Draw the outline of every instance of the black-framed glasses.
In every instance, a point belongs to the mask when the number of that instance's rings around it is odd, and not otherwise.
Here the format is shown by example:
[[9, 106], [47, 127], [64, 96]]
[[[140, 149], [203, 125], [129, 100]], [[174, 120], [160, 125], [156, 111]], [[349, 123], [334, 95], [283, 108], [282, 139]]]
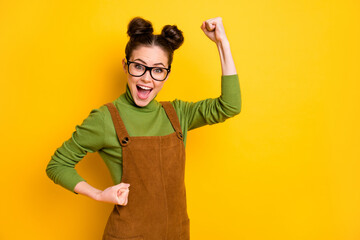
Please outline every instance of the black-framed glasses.
[[154, 80], [159, 81], [164, 81], [170, 72], [171, 66], [168, 67], [170, 68], [156, 67], [149, 67], [145, 65], [135, 62], [129, 61], [127, 58], [128, 72], [129, 74], [136, 77], [139, 77], [143, 75], [149, 70], [151, 76]]

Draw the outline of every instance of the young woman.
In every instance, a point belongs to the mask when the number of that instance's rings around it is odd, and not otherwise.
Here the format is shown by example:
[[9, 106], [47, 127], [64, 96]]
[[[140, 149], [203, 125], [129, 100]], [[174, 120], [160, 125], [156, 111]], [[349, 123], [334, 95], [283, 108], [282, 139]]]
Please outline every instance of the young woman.
[[[221, 96], [196, 102], [188, 102], [177, 100], [159, 103], [154, 99], [170, 76], [173, 51], [180, 47], [185, 39], [176, 25], [163, 27], [161, 34], [154, 36], [152, 24], [148, 21], [138, 17], [130, 21], [127, 32], [130, 38], [125, 50], [126, 55], [122, 62], [127, 78], [127, 90], [114, 101], [93, 110], [81, 125], [77, 125], [72, 137], [56, 150], [46, 169], [48, 176], [56, 183], [73, 192], [85, 195], [95, 200], [114, 204], [114, 208], [108, 220], [102, 240], [129, 239], [133, 240], [140, 239], [190, 239], [184, 179], [185, 161], [185, 147], [187, 131], [209, 124], [219, 123], [240, 113], [241, 105], [241, 97], [238, 77], [232, 57], [228, 40], [220, 17], [210, 19], [202, 23], [201, 28], [207, 37], [215, 43], [219, 52], [222, 70], [221, 83]], [[74, 167], [87, 153], [96, 151], [100, 154], [110, 171], [114, 185], [104, 190], [97, 189], [88, 184], [76, 171]]]

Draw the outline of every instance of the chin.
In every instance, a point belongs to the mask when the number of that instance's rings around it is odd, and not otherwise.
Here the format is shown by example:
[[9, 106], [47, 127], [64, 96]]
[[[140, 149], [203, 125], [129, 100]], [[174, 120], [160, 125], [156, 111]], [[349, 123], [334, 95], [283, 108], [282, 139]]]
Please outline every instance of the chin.
[[140, 107], [144, 107], [148, 105], [151, 100], [149, 101], [150, 100], [142, 101], [144, 100], [139, 100], [135, 99], [134, 101], [136, 105]]
[[154, 98], [153, 93], [149, 93], [151, 94], [145, 99], [141, 99], [136, 95], [137, 93], [135, 92], [133, 96], [134, 101], [136, 105], [140, 107], [144, 107], [148, 105]]
[[135, 103], [138, 107], [144, 107], [146, 106], [155, 98], [157, 91], [153, 89], [147, 97], [147, 98], [142, 99], [139, 95], [138, 97], [138, 90], [135, 85], [135, 87], [132, 87], [131, 91], [133, 99]]

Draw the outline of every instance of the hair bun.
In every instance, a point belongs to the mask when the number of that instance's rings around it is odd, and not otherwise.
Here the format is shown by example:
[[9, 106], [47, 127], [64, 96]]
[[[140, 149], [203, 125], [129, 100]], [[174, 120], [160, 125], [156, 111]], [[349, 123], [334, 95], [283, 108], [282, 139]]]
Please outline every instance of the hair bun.
[[182, 31], [178, 29], [176, 25], [165, 25], [162, 30], [161, 35], [163, 37], [167, 40], [172, 49], [174, 50], [180, 47], [184, 41], [184, 39]]
[[150, 35], [153, 33], [153, 29], [152, 24], [151, 22], [144, 19], [140, 17], [135, 17], [129, 22], [128, 27], [127, 33], [130, 38], [132, 38], [136, 37], [140, 35]]

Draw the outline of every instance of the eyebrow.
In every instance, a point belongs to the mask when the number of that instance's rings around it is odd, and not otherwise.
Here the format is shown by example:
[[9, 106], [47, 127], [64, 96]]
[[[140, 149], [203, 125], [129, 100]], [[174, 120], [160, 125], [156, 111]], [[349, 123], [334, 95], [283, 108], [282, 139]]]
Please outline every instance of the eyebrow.
[[[141, 59], [137, 58], [138, 59], [132, 60], [135, 61], [137, 60], [140, 61], [145, 64], [147, 63]], [[162, 63], [156, 63], [152, 65], [161, 65], [165, 67], [166, 66]]]

